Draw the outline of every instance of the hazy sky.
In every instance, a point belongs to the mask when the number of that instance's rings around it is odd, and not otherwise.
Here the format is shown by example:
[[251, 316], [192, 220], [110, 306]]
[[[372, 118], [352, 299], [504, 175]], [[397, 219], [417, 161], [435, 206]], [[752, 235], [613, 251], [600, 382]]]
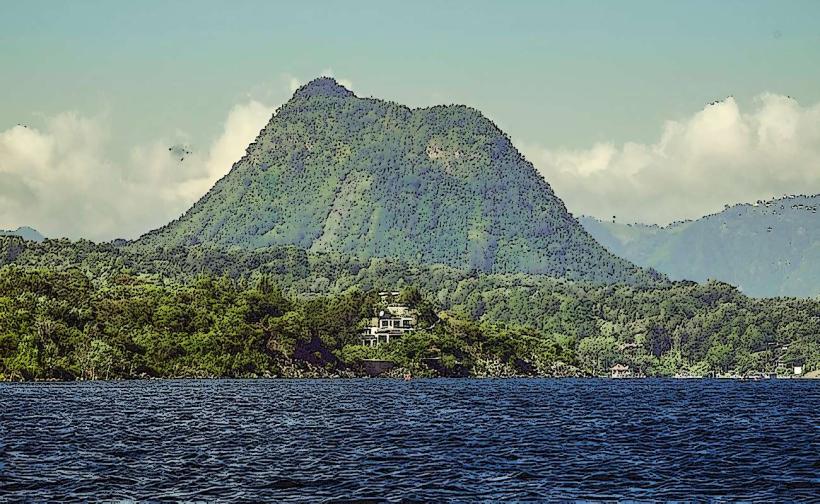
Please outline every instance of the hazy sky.
[[[475, 1], [375, 2], [49, 1], [0, 1], [0, 229], [30, 224], [46, 234], [104, 239], [135, 236], [178, 216], [236, 161], [275, 108], [287, 99], [295, 85], [330, 72], [361, 96], [383, 97], [413, 106], [456, 102], [474, 106], [498, 123], [544, 175], [574, 213], [662, 223], [712, 212], [724, 204], [795, 192], [820, 193], [820, 1], [479, 2]], [[183, 162], [172, 159], [166, 148], [179, 142], [194, 152]]]

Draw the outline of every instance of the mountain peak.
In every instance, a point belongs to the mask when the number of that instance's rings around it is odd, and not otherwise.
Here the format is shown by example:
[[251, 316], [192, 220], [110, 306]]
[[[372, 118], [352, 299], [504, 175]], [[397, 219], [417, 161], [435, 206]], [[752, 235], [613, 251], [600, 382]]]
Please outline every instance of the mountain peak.
[[187, 246], [202, 243], [216, 247], [256, 249], [289, 244], [312, 252], [367, 259], [383, 258], [496, 273], [534, 273], [595, 282], [651, 284], [665, 280], [611, 255], [585, 232], [536, 169], [522, 157], [502, 132], [477, 110], [458, 105], [413, 109], [378, 99], [355, 99], [355, 95], [332, 78], [322, 77], [302, 86], [261, 132], [240, 162], [181, 218], [140, 238], [133, 246], [140, 248]]
[[34, 229], [30, 227], [26, 226], [22, 226], [14, 230], [4, 230], [0, 229], [0, 236], [18, 236], [26, 240], [41, 242], [46, 238], [43, 235]]
[[339, 84], [333, 77], [319, 77], [302, 86], [295, 92], [294, 97], [301, 97], [322, 96], [341, 97], [355, 96], [353, 92]]

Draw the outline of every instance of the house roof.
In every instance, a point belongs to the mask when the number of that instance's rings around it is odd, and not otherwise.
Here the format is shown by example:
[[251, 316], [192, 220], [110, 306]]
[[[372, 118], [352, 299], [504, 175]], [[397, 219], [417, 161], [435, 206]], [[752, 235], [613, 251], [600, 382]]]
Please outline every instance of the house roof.
[[414, 311], [405, 306], [393, 305], [395, 306], [389, 306], [379, 311], [378, 318], [382, 319], [389, 318], [400, 318], [404, 317], [406, 318], [411, 317], [415, 315]]

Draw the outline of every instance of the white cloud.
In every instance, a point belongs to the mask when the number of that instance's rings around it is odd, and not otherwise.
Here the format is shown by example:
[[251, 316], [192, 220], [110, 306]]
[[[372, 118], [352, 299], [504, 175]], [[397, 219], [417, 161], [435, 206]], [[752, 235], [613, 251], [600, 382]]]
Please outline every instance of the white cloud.
[[296, 91], [302, 84], [298, 78], [292, 76], [288, 76], [288, 89], [290, 93], [292, 93]]
[[533, 143], [523, 143], [518, 146], [575, 214], [587, 214], [605, 218], [616, 215], [621, 222], [635, 221], [664, 224], [678, 219], [695, 218], [720, 210], [726, 204], [755, 201], [785, 194], [820, 192], [820, 104], [804, 107], [791, 98], [773, 94], [763, 94], [756, 98], [750, 111], [743, 112], [733, 98], [709, 105], [689, 118], [666, 122], [656, 143], [597, 144], [588, 149], [576, 150], [547, 148]]
[[149, 144], [134, 147], [125, 160], [114, 159], [110, 146], [110, 122], [106, 116], [84, 117], [74, 113], [63, 113], [47, 120], [41, 129], [19, 126], [0, 132], [0, 224], [0, 228], [13, 228], [29, 224], [49, 236], [83, 237], [102, 241], [118, 237], [135, 237], [178, 216], [200, 197], [241, 158], [248, 144], [254, 139], [273, 113], [274, 108], [253, 100], [234, 107], [228, 114], [222, 134], [203, 152], [194, 152], [182, 162], [170, 155], [167, 148], [176, 143], [173, 139], [159, 139]]
[[[708, 106], [687, 119], [666, 122], [656, 143], [600, 143], [582, 150], [552, 149], [528, 142], [518, 145], [574, 213], [609, 218], [615, 214], [621, 222], [634, 221], [660, 223], [701, 216], [721, 209], [726, 203], [749, 202], [784, 194], [820, 192], [820, 104], [804, 107], [788, 97], [765, 93], [756, 99], [750, 111], [743, 112], [733, 98]], [[251, 100], [230, 109], [221, 134], [206, 148], [196, 150], [182, 162], [170, 155], [167, 148], [186, 136], [182, 133], [133, 148], [123, 161], [111, 153], [110, 121], [107, 116], [84, 117], [73, 112], [50, 117], [41, 128], [17, 126], [0, 133], [0, 229], [29, 225], [50, 236], [83, 237], [98, 240], [136, 236], [176, 218], [230, 170], [271, 116], [275, 107]]]
[[[173, 138], [160, 138], [146, 144], [135, 146], [125, 156], [114, 153], [111, 138], [111, 122], [107, 116], [85, 117], [71, 111], [48, 119], [40, 128], [17, 126], [0, 133], [0, 229], [26, 225], [34, 227], [48, 236], [107, 240], [119, 237], [134, 238], [177, 217], [186, 210], [237, 162], [273, 114], [275, 107], [250, 98], [246, 102], [231, 109], [226, 119], [222, 133], [206, 148], [196, 149], [182, 161], [168, 153], [169, 146], [191, 141], [184, 132], [177, 132]], [[291, 74], [283, 74], [289, 93], [294, 91], [304, 82]], [[343, 86], [353, 87], [349, 79], [338, 79]], [[334, 76], [333, 69], [327, 68], [320, 75]], [[269, 91], [267, 101], [282, 97]]]
[[185, 189], [189, 199], [195, 199], [202, 195], [220, 178], [225, 175], [231, 166], [243, 156], [247, 147], [258, 135], [272, 116], [275, 108], [256, 101], [251, 101], [245, 104], [236, 106], [229, 112], [222, 134], [212, 145], [204, 165], [203, 176], [198, 180], [189, 181]]

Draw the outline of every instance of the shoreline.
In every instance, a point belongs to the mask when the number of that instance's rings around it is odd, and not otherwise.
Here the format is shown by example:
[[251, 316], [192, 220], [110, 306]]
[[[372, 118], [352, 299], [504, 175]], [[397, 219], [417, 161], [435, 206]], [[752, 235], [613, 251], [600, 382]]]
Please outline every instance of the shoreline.
[[623, 382], [650, 381], [718, 381], [757, 382], [782, 381], [809, 381], [820, 380], [820, 376], [788, 376], [772, 378], [699, 377], [648, 377], [616, 378], [600, 376], [537, 376], [529, 375], [495, 376], [420, 376], [409, 379], [392, 376], [377, 376], [355, 375], [353, 376], [298, 376], [218, 377], [199, 377], [193, 376], [91, 379], [77, 379], [71, 380], [51, 379], [18, 380], [0, 379], [0, 384], [14, 383], [23, 384], [48, 383], [60, 384], [77, 383], [88, 383], [178, 381], [319, 381], [381, 380], [402, 382], [404, 381], [433, 380], [561, 380], [606, 381]]

